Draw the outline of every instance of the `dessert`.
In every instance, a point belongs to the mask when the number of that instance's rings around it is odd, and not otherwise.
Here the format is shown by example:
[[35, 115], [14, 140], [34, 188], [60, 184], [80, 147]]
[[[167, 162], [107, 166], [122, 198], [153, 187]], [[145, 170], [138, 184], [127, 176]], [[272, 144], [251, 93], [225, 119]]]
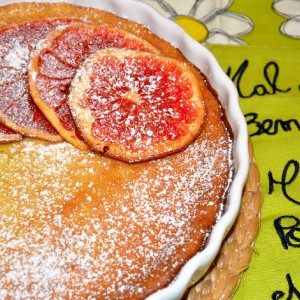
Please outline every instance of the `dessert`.
[[62, 298], [71, 299], [86, 298], [109, 299], [142, 299], [170, 284], [187, 261], [204, 247], [212, 228], [222, 213], [227, 191], [232, 178], [232, 137], [221, 106], [216, 94], [200, 71], [193, 67], [175, 47], [156, 36], [143, 26], [104, 11], [61, 3], [44, 4], [32, 3], [19, 3], [0, 8], [0, 14], [3, 25], [9, 26], [17, 22], [37, 20], [44, 18], [79, 18], [84, 22], [103, 22], [134, 34], [156, 47], [163, 55], [182, 62], [194, 69], [206, 112], [199, 134], [183, 149], [173, 154], [142, 162], [131, 164], [87, 150], [80, 150], [66, 141], [55, 143], [37, 138], [27, 137], [19, 142], [0, 145], [0, 275], [0, 295], [4, 298], [34, 298], [51, 299]]

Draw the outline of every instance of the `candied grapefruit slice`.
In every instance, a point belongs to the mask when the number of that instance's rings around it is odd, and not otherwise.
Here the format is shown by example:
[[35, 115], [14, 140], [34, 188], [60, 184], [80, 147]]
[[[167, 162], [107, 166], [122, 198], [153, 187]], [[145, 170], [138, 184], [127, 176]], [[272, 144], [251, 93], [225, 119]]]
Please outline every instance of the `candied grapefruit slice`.
[[54, 18], [52, 19], [44, 19], [32, 21], [28, 21], [16, 24], [9, 25], [0, 29], [0, 120], [10, 128], [26, 136], [44, 139], [50, 141], [61, 141], [62, 139], [58, 133], [34, 103], [29, 92], [27, 79], [28, 71], [28, 65], [31, 53], [35, 47], [36, 43], [48, 33], [53, 30], [56, 26], [73, 22], [79, 20], [72, 18]]
[[35, 102], [44, 114], [64, 139], [80, 149], [88, 149], [88, 147], [79, 134], [67, 103], [69, 88], [75, 75], [77, 69], [84, 59], [97, 50], [108, 48], [116, 48], [137, 49], [145, 51], [160, 52], [155, 47], [141, 38], [114, 26], [99, 24], [78, 23], [58, 28], [49, 34], [44, 41], [39, 46], [32, 57], [29, 69], [29, 85], [31, 93]]
[[137, 162], [165, 156], [183, 149], [198, 136], [205, 116], [205, 109], [203, 105], [202, 93], [197, 78], [196, 71], [189, 65], [173, 59], [157, 54], [140, 51], [117, 49], [99, 50], [91, 55], [78, 70], [74, 80], [68, 102], [75, 121], [83, 137], [92, 149], [105, 155], [129, 162]]
[[0, 123], [0, 144], [7, 143], [9, 143], [22, 140], [23, 137], [22, 136], [11, 129], [5, 126], [4, 124]]

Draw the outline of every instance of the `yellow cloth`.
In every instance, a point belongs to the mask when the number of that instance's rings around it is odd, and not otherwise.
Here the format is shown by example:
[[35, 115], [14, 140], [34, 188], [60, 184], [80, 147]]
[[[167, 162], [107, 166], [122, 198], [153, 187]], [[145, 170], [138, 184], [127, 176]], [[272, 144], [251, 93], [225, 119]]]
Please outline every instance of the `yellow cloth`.
[[[300, 299], [300, 154], [300, 91], [299, 87], [300, 61], [300, 47], [289, 48], [283, 47], [264, 47], [252, 46], [242, 47], [217, 45], [209, 47], [218, 59], [222, 67], [229, 75], [239, 89], [241, 106], [248, 123], [248, 128], [255, 151], [255, 155], [260, 172], [264, 198], [261, 221], [261, 228], [254, 247], [255, 251], [248, 269], [244, 275], [240, 286], [234, 298], [238, 300], [271, 299]], [[290, 292], [294, 298], [286, 298]], [[286, 293], [283, 298], [279, 298], [282, 293]]]
[[232, 2], [227, 0], [206, 0], [202, 1], [190, 0], [142, 0], [152, 6], [165, 16], [172, 19], [185, 28], [190, 35], [207, 46], [216, 56], [225, 72], [227, 72], [239, 90], [241, 107], [246, 118], [260, 172], [264, 198], [261, 220], [261, 228], [255, 246], [255, 252], [248, 268], [244, 274], [240, 286], [233, 299], [238, 300], [283, 299], [300, 299], [300, 75], [300, 0], [270, 0], [254, 1], [236, 0]]

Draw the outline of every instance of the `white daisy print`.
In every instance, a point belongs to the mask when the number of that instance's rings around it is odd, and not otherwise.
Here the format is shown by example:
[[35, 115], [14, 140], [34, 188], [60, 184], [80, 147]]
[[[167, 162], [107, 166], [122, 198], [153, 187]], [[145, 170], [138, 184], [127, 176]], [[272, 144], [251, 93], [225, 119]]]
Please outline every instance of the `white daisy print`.
[[156, 9], [164, 16], [171, 19], [185, 29], [185, 31], [198, 41], [204, 44], [247, 44], [240, 37], [251, 32], [254, 26], [252, 21], [244, 15], [234, 12], [229, 12], [228, 9], [234, 0], [221, 0], [217, 1], [207, 0], [172, 0], [172, 5], [166, 0], [143, 0], [143, 1]]
[[276, 12], [282, 16], [286, 17], [288, 20], [283, 23], [280, 28], [280, 31], [285, 35], [296, 39], [300, 39], [300, 0], [275, 0], [273, 4], [273, 8]]

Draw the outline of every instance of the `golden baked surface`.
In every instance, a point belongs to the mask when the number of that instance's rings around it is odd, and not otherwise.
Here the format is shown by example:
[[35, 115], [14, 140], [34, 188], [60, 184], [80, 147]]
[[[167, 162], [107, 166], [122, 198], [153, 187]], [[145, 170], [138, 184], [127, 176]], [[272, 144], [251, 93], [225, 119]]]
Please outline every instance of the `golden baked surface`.
[[[218, 101], [199, 73], [199, 80], [205, 100], [207, 115], [200, 136], [183, 151], [168, 157], [132, 165], [98, 155], [86, 150], [79, 150], [65, 142], [55, 144], [35, 139], [25, 139], [19, 142], [0, 146], [0, 294], [2, 298], [16, 298], [20, 296], [25, 298], [54, 299], [63, 298], [70, 299], [87, 298], [114, 299], [143, 299], [148, 295], [171, 282], [185, 262], [204, 246], [205, 240], [221, 211], [231, 172], [231, 141], [223, 117], [223, 113]], [[62, 3], [52, 5], [24, 3], [0, 8], [0, 19], [3, 25], [19, 21], [44, 17], [79, 17], [94, 21], [101, 20], [141, 35], [157, 46], [162, 47], [165, 54], [184, 61], [182, 55], [170, 45], [151, 34], [148, 30], [134, 23], [94, 9], [85, 9]]]

